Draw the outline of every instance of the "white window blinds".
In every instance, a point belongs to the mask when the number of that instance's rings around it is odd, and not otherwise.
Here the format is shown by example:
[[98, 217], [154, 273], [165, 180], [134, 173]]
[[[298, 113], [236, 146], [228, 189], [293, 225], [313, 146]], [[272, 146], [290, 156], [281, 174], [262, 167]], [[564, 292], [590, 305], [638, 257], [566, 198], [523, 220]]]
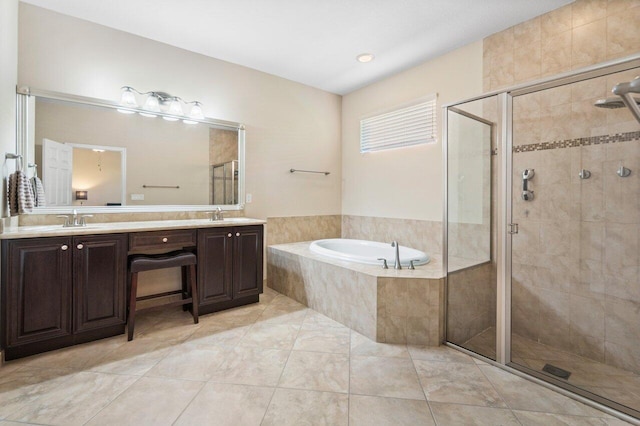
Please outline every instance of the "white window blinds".
[[360, 152], [364, 153], [436, 142], [436, 99], [435, 94], [432, 98], [413, 105], [382, 114], [360, 120]]

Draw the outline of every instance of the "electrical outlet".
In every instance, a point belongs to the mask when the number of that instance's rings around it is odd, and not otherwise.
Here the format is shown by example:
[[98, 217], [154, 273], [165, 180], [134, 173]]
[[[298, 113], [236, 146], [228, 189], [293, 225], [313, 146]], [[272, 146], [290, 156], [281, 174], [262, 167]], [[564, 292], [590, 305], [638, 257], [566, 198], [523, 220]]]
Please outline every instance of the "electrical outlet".
[[143, 201], [144, 199], [144, 194], [131, 194], [131, 200], [134, 201]]
[[252, 201], [252, 194], [248, 193], [247, 195], [246, 193], [246, 203], [251, 203]]

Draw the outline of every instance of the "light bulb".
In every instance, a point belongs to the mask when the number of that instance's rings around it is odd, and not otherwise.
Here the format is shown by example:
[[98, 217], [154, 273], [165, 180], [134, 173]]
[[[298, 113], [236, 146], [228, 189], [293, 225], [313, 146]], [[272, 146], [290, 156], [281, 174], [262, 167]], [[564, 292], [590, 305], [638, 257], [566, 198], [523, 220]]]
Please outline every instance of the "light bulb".
[[147, 98], [143, 107], [147, 112], [140, 112], [140, 115], [147, 117], [154, 117], [158, 116], [153, 112], [160, 112], [160, 108], [158, 96], [154, 93], [151, 93]]
[[168, 113], [174, 115], [183, 115], [183, 111], [180, 103], [177, 97], [174, 97], [171, 102], [169, 108]]
[[121, 105], [126, 107], [137, 108], [138, 106], [133, 89], [130, 87], [126, 86], [122, 88], [123, 90], [121, 97]]
[[[173, 97], [169, 105], [168, 114], [179, 116], [183, 115], [183, 111], [179, 101], [177, 97]], [[173, 117], [163, 116], [163, 120], [164, 119], [168, 121], [176, 121], [179, 119]]]
[[202, 120], [205, 118], [202, 110], [200, 102], [196, 101], [191, 109], [189, 116], [191, 118], [197, 120]]

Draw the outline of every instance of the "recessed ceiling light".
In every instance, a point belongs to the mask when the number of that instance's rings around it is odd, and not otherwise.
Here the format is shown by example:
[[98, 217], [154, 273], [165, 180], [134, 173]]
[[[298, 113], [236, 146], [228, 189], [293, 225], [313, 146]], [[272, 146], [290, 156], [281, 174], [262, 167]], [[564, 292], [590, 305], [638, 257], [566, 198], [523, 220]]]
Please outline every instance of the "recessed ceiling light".
[[355, 58], [360, 62], [363, 63], [367, 63], [372, 61], [375, 57], [373, 54], [369, 53], [364, 53], [359, 55]]

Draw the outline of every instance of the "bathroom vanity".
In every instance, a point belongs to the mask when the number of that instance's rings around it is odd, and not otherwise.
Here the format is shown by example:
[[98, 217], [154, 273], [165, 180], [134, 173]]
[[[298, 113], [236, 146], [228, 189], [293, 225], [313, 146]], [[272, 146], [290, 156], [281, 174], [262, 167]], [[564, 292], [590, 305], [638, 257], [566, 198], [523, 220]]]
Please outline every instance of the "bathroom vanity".
[[19, 227], [1, 234], [2, 244], [2, 332], [1, 339], [6, 361], [50, 350], [124, 333], [126, 324], [127, 288], [127, 257], [129, 253], [157, 252], [183, 248], [197, 253], [198, 311], [203, 314], [257, 302], [263, 286], [263, 221], [245, 218], [232, 218], [221, 221], [197, 220], [177, 220], [95, 224], [80, 228], [64, 228], [60, 226], [41, 226]]

